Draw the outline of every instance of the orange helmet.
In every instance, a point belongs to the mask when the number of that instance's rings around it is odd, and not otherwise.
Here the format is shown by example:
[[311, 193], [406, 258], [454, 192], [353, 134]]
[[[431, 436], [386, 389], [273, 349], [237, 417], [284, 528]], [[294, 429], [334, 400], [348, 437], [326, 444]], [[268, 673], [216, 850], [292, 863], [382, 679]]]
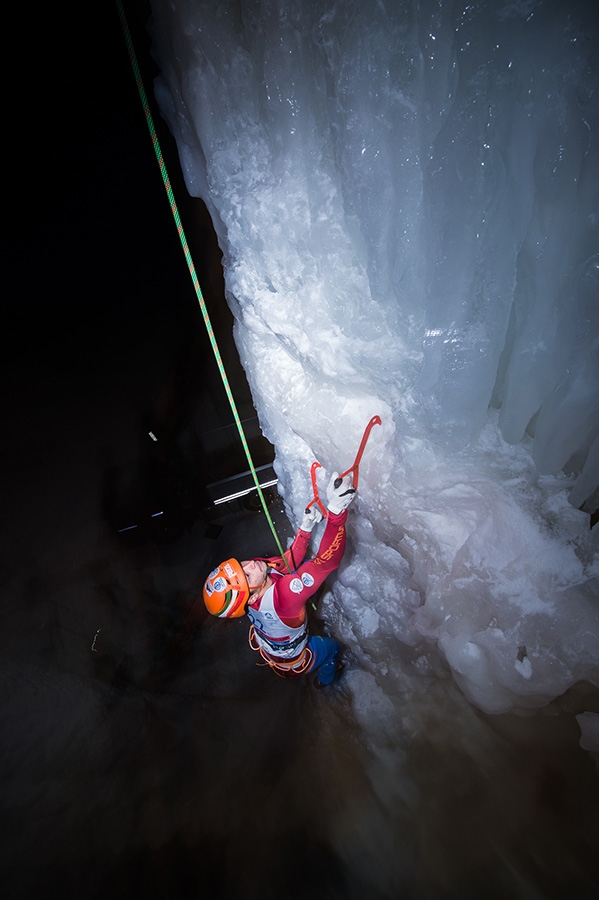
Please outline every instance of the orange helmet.
[[251, 594], [245, 574], [239, 562], [232, 558], [222, 563], [210, 573], [205, 583], [203, 591], [203, 597], [206, 607], [211, 614], [223, 618], [239, 617], [244, 615], [246, 602]]

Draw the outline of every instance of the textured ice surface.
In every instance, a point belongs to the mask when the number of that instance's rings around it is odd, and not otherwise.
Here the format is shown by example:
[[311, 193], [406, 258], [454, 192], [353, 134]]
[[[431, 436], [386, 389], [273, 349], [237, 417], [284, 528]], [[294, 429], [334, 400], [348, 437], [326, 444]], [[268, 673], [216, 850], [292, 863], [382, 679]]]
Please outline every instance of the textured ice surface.
[[310, 494], [309, 467], [316, 458], [330, 471], [350, 466], [368, 418], [380, 414], [362, 462], [359, 496], [351, 512], [349, 553], [322, 606], [329, 626], [348, 646], [355, 667], [347, 682], [358, 718], [374, 732], [398, 729], [405, 702], [450, 673], [469, 701], [488, 713], [539, 708], [581, 679], [599, 684], [598, 535], [588, 527], [599, 484], [599, 167], [596, 16], [593, 4], [552, 2], [430, 3], [296, 2], [153, 0], [155, 49], [162, 70], [155, 93], [176, 138], [188, 189], [208, 203], [223, 249], [227, 296], [236, 317], [235, 336], [264, 432], [276, 447], [276, 468], [290, 516], [296, 522]]

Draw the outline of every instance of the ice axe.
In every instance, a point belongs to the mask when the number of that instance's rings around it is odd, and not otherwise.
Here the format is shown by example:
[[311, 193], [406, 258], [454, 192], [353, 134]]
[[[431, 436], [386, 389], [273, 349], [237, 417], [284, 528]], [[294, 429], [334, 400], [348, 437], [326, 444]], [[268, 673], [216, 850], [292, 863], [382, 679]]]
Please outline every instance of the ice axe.
[[[359, 467], [363, 453], [373, 427], [382, 424], [381, 418], [376, 414], [368, 423], [365, 430], [355, 459], [353, 465], [336, 479], [334, 483], [335, 489], [340, 486], [344, 477], [351, 472], [354, 473], [352, 492], [356, 490], [358, 485], [358, 479]], [[311, 477], [313, 493], [313, 498], [304, 509], [307, 514], [311, 506], [317, 503], [325, 519], [327, 517], [327, 511], [319, 496], [316, 474], [317, 470], [322, 467], [320, 463], [314, 462], [311, 467]]]
[[318, 504], [324, 518], [328, 517], [326, 508], [320, 499], [316, 476], [317, 470], [322, 467], [321, 464], [316, 461], [312, 463], [311, 470], [311, 477], [313, 493], [313, 498], [307, 505], [304, 512], [308, 513], [311, 506]]
[[344, 472], [335, 480], [334, 485], [336, 489], [340, 486], [344, 477], [350, 473], [354, 474], [352, 487], [354, 491], [358, 488], [359, 465], [372, 429], [376, 425], [382, 425], [382, 420], [378, 415], [374, 415], [366, 426], [356, 457], [353, 464], [349, 469]]

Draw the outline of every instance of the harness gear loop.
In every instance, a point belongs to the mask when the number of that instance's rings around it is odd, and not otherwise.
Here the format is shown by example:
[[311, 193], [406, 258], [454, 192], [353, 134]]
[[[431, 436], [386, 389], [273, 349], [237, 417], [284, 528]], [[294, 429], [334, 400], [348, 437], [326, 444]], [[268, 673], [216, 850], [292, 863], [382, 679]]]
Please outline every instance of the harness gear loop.
[[232, 393], [201, 289], [189, 248], [162, 153], [136, 56], [130, 31], [121, 0], [116, 0], [117, 9], [138, 91], [172, 213], [205, 325], [218, 368], [239, 434], [257, 492], [263, 509], [280, 553], [284, 558], [284, 553], [262, 491], [243, 428]]
[[251, 649], [258, 652], [266, 664], [279, 676], [285, 678], [289, 678], [298, 677], [311, 669], [313, 658], [313, 652], [307, 645], [298, 656], [290, 660], [281, 659], [269, 655], [259, 644], [255, 636], [255, 630], [252, 624], [249, 629], [248, 642]]

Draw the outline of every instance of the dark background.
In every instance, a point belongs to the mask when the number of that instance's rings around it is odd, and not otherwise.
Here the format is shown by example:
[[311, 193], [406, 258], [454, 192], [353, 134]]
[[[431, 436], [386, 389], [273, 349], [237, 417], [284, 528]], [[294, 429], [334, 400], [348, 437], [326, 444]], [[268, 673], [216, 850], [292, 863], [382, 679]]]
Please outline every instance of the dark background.
[[[47, 414], [70, 393], [92, 404], [96, 396], [126, 398], [139, 425], [138, 434], [143, 462], [135, 480], [158, 482], [157, 487], [137, 485], [135, 493], [188, 494], [183, 502], [197, 512], [211, 503], [205, 485], [245, 471], [248, 467], [211, 349], [152, 146], [114, 3], [87, 7], [42, 7], [32, 22], [25, 12], [12, 12], [8, 35], [20, 50], [11, 81], [16, 89], [4, 92], [5, 151], [2, 249], [5, 288], [2, 371], [7, 443], [18, 429], [7, 425], [12, 412], [22, 419], [35, 391], [53, 392], [43, 401]], [[169, 175], [228, 376], [257, 466], [271, 462], [274, 450], [261, 436], [250, 394], [232, 339], [232, 317], [225, 302], [220, 253], [210, 219], [202, 202], [189, 197], [180, 174], [176, 146], [153, 101], [154, 66], [146, 24], [150, 14], [149, 3], [132, 0], [125, 9]], [[111, 509], [124, 503], [122, 484], [133, 478], [106, 461], [107, 501]], [[107, 432], [99, 417], [92, 425], [98, 443], [106, 442]], [[149, 429], [159, 438], [158, 446], [150, 447]]]

